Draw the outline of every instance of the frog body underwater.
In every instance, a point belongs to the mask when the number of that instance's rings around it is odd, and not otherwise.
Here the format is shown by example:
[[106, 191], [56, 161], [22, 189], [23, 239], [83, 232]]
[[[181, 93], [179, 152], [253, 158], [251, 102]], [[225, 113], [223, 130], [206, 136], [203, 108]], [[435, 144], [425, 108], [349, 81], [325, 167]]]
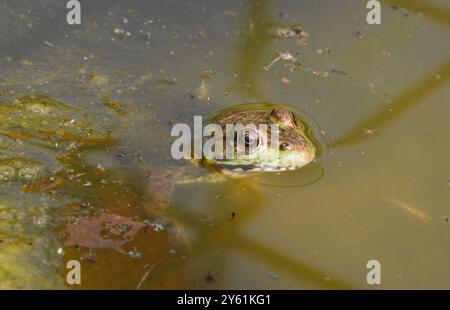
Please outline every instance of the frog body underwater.
[[[167, 205], [174, 185], [185, 185], [203, 183], [220, 183], [228, 179], [239, 179], [250, 178], [262, 173], [280, 173], [284, 171], [300, 169], [315, 160], [322, 152], [323, 141], [317, 126], [314, 121], [294, 107], [282, 104], [260, 103], [245, 103], [231, 106], [208, 115], [207, 124], [217, 124], [225, 133], [227, 125], [240, 125], [245, 128], [251, 125], [265, 125], [269, 129], [274, 125], [279, 126], [277, 143], [272, 143], [270, 137], [272, 131], [263, 132], [259, 130], [245, 130], [243, 135], [236, 134], [231, 144], [233, 155], [230, 159], [226, 154], [227, 148], [223, 149], [224, 154], [219, 158], [211, 154], [205, 154], [199, 159], [189, 160], [195, 165], [184, 165], [178, 160], [176, 166], [167, 167], [163, 170], [148, 166], [141, 170], [150, 175], [148, 187], [151, 197], [159, 197], [157, 205]], [[251, 152], [247, 149], [252, 143], [256, 143], [255, 151]], [[262, 140], [266, 142], [264, 147], [258, 147]], [[236, 156], [239, 148], [243, 148], [240, 156]], [[194, 158], [193, 151], [190, 158]], [[239, 142], [239, 137], [244, 140]], [[224, 136], [224, 146], [226, 141]]]

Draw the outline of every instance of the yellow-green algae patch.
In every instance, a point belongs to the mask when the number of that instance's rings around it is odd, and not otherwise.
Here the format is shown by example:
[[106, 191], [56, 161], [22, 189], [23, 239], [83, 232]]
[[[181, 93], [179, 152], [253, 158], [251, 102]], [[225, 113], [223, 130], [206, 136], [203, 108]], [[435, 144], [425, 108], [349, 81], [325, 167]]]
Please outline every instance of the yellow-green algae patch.
[[[120, 141], [113, 136], [114, 130], [111, 120], [105, 126], [95, 118], [95, 113], [77, 108], [44, 95], [33, 94], [0, 103], [0, 289], [20, 289], [67, 288], [65, 263], [72, 259], [80, 260], [83, 268], [83, 281], [80, 288], [154, 288], [158, 287], [183, 288], [187, 286], [184, 279], [180, 261], [167, 255], [172, 250], [185, 244], [178, 242], [178, 227], [162, 213], [154, 214], [142, 213], [142, 206], [148, 202], [148, 196], [141, 184], [129, 180], [126, 172], [115, 166], [105, 167], [97, 162], [93, 163], [89, 155], [96, 153], [97, 158], [107, 158]], [[153, 281], [144, 281], [147, 266], [153, 266], [159, 270]], [[117, 103], [104, 108], [112, 108], [120, 116], [125, 115], [124, 105]], [[108, 226], [109, 236], [104, 235], [104, 225]], [[135, 227], [133, 234], [128, 232], [129, 227]], [[131, 265], [137, 267], [130, 272]]]

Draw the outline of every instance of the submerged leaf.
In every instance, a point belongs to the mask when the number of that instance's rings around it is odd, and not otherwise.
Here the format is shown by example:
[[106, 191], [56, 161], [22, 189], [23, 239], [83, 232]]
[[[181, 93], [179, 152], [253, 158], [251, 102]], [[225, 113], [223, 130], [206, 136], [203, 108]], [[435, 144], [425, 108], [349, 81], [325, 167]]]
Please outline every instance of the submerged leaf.
[[[146, 226], [145, 223], [134, 221], [126, 217], [115, 214], [102, 213], [102, 214], [96, 217], [88, 218], [79, 218], [78, 223], [68, 225], [67, 230], [69, 234], [64, 244], [66, 246], [76, 246], [94, 249], [111, 249], [123, 254], [127, 254], [123, 249], [123, 245], [129, 241], [134, 236], [138, 233], [140, 229]], [[110, 239], [108, 235], [112, 235]]]

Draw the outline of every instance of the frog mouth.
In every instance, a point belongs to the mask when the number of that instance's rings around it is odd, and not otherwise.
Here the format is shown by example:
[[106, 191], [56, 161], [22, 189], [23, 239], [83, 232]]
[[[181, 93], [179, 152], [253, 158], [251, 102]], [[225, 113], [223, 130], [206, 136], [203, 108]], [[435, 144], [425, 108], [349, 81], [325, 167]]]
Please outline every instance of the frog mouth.
[[256, 165], [248, 164], [250, 165], [237, 164], [233, 164], [217, 163], [214, 165], [215, 169], [222, 171], [245, 172], [276, 172], [281, 171], [294, 170], [298, 168], [299, 167], [291, 165], [289, 166], [280, 166], [267, 164], [263, 165]]

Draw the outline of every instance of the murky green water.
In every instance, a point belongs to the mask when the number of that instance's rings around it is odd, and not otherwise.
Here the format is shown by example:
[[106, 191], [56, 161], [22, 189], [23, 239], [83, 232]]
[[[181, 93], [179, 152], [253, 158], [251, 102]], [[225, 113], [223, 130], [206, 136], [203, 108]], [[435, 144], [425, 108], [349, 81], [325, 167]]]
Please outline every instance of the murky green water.
[[[50, 1], [4, 1], [0, 3], [0, 92], [0, 183], [0, 288], [374, 288], [366, 283], [367, 261], [377, 259], [382, 265], [382, 285], [375, 288], [450, 288], [450, 225], [449, 106], [450, 8], [446, 1], [383, 1], [381, 25], [369, 26], [365, 21], [365, 1], [99, 1], [82, 3], [82, 26], [67, 25], [65, 3]], [[313, 164], [298, 171], [224, 183], [178, 185], [172, 194], [163, 175], [183, 165], [170, 159], [171, 125], [178, 122], [192, 123], [194, 115], [203, 115], [236, 103], [261, 101], [291, 104], [305, 111], [322, 127], [330, 149]], [[81, 261], [82, 285], [66, 285], [66, 262], [75, 259]], [[306, 39], [280, 37], [276, 30], [298, 24], [310, 35]], [[286, 52], [299, 61], [271, 61]]]

